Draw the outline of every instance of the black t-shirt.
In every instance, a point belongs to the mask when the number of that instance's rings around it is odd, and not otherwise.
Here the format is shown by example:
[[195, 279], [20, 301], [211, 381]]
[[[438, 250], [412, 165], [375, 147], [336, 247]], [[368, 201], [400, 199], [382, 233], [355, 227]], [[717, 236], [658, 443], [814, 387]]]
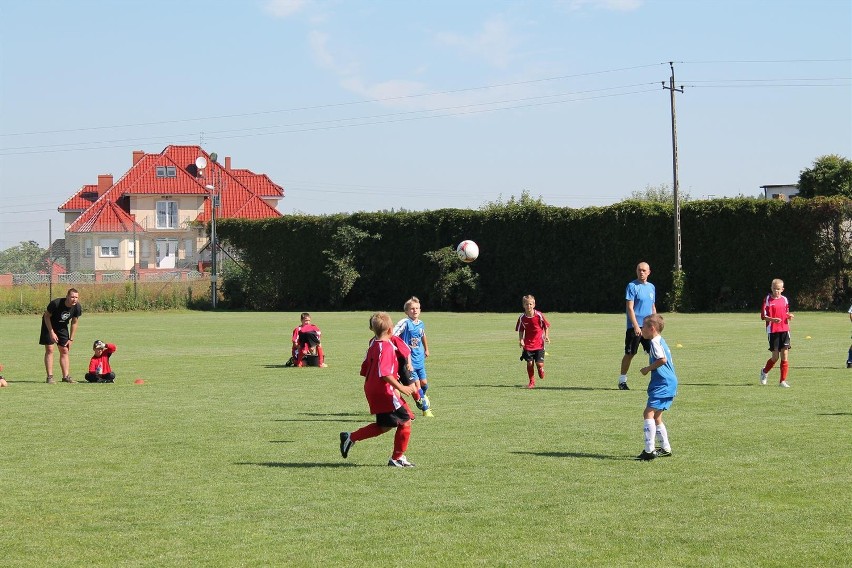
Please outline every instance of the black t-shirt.
[[69, 326], [72, 319], [82, 316], [82, 308], [79, 303], [70, 308], [65, 305], [65, 298], [58, 298], [51, 301], [47, 306], [46, 310], [50, 315], [50, 319], [52, 327], [55, 333], [66, 335], [69, 333]]

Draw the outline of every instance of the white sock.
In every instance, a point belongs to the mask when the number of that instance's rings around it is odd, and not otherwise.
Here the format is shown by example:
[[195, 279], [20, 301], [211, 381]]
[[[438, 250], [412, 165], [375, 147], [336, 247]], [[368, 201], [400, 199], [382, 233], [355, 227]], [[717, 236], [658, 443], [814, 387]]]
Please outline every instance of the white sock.
[[626, 383], [627, 381], [627, 375], [623, 374], [619, 376], [619, 383]]
[[662, 448], [667, 451], [671, 451], [671, 448], [667, 433], [666, 425], [663, 422], [656, 427], [656, 434], [657, 438], [660, 442]]
[[644, 431], [645, 452], [650, 453], [654, 452], [654, 439], [656, 430], [654, 418], [650, 419], [645, 419], [643, 433]]

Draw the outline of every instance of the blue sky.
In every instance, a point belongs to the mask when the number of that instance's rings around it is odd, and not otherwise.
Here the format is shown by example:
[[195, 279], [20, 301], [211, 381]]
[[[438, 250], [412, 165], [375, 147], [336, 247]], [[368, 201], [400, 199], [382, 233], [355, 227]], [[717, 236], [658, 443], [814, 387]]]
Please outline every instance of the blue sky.
[[554, 206], [608, 206], [649, 185], [672, 184], [670, 98], [661, 83], [670, 77], [669, 61], [675, 61], [676, 84], [686, 89], [676, 97], [680, 187], [694, 199], [759, 194], [761, 185], [797, 182], [799, 172], [823, 154], [852, 155], [852, 2], [845, 0], [772, 1], [554, 0], [426, 0], [91, 1], [0, 0], [0, 250], [30, 239], [47, 246], [49, 220], [53, 218], [53, 239], [62, 237], [63, 223], [55, 209], [84, 184], [96, 183], [98, 174], [112, 173], [117, 179], [129, 168], [133, 149], [159, 153], [167, 144], [197, 144], [232, 159], [233, 166], [267, 174], [287, 191], [279, 210], [314, 214], [391, 209], [471, 208], [526, 192]]

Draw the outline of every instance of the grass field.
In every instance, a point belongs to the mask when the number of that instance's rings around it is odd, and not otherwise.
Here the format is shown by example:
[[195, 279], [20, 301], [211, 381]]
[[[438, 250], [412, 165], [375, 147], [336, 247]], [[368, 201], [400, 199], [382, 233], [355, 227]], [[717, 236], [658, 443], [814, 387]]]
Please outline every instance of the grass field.
[[37, 316], [3, 316], [0, 320], [0, 358], [11, 387], [0, 390], [0, 563], [4, 566], [733, 566], [848, 566], [852, 555], [852, 371], [844, 368], [850, 326], [846, 314], [802, 313], [795, 319], [789, 390], [776, 387], [778, 370], [772, 370], [769, 386], [758, 386], [758, 371], [768, 355], [762, 325], [756, 314], [669, 315], [664, 335], [673, 351], [681, 387], [672, 409], [665, 414], [675, 456], [646, 463], [633, 460], [642, 448], [642, 417], [647, 379], [637, 373], [645, 356], [634, 359], [629, 391], [616, 391], [623, 315], [549, 314], [553, 327], [545, 380], [529, 391], [514, 332], [515, 314], [424, 314], [432, 356], [427, 361], [435, 419], [417, 418], [407, 455], [418, 467], [402, 470], [385, 466], [393, 444], [391, 434], [356, 444], [346, 461], [338, 453], [338, 433], [371, 422], [357, 371], [368, 341], [367, 313], [314, 313], [314, 322], [322, 328], [329, 369], [284, 369], [290, 332], [297, 323], [297, 313], [159, 313], [83, 314], [72, 359], [74, 377], [82, 380], [94, 338], [116, 343], [117, 384], [45, 384]]

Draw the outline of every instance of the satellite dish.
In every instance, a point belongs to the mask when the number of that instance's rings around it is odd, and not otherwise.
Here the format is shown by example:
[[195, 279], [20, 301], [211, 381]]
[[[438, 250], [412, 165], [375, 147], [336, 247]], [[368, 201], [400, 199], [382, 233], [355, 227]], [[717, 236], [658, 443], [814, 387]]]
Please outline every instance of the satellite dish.
[[195, 163], [196, 167], [200, 170], [206, 168], [207, 164], [207, 160], [204, 156], [199, 156], [195, 161]]

